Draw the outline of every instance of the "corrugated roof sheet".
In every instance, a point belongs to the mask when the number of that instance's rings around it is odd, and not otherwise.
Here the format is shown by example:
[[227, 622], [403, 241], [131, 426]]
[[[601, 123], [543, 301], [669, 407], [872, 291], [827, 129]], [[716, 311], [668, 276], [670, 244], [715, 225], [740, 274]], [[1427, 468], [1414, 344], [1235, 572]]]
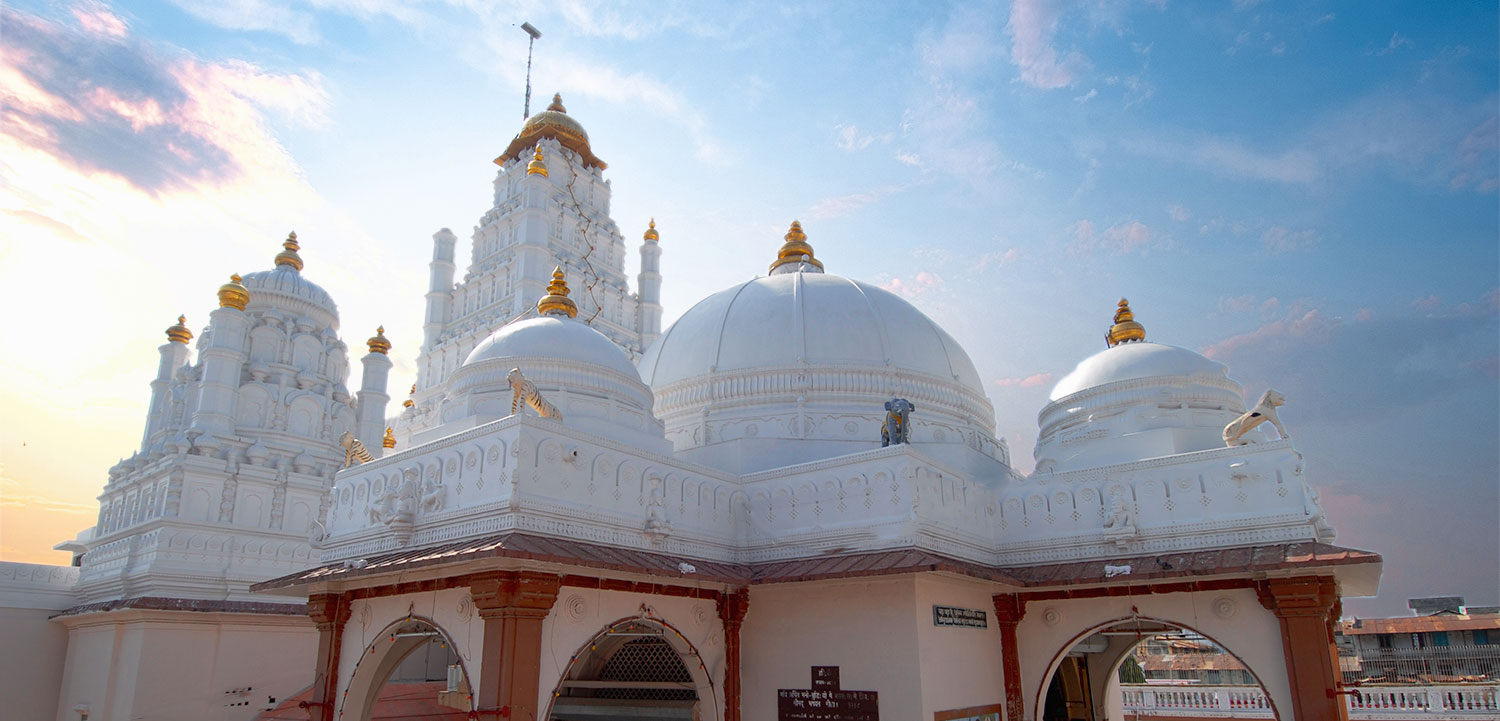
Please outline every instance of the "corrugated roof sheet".
[[1345, 622], [1341, 630], [1344, 635], [1354, 635], [1443, 632], [1451, 631], [1500, 629], [1500, 615], [1473, 616], [1451, 615], [1383, 618], [1377, 619], [1358, 619], [1352, 622]]
[[[341, 581], [487, 558], [524, 559], [636, 574], [739, 585], [804, 581], [926, 572], [948, 572], [1024, 588], [1042, 588], [1246, 573], [1379, 562], [1378, 554], [1319, 543], [1289, 543], [1031, 566], [990, 566], [918, 549], [901, 549], [745, 564], [735, 564], [514, 532], [430, 547], [392, 552], [367, 558], [358, 569], [339, 561], [257, 584], [251, 590], [283, 588], [318, 582]], [[1106, 575], [1106, 567], [1130, 566], [1129, 573]], [[692, 574], [683, 574], [677, 566], [684, 561], [696, 567]]]

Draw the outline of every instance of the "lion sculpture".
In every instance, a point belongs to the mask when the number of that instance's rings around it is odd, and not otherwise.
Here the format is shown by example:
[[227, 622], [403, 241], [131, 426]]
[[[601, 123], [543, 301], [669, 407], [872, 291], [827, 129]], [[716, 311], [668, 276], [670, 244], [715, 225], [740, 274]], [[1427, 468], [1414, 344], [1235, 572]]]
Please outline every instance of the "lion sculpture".
[[507, 380], [513, 391], [512, 415], [519, 414], [523, 403], [534, 409], [539, 417], [561, 420], [562, 416], [559, 410], [542, 396], [533, 383], [525, 378], [519, 368], [512, 368], [507, 376]]
[[349, 467], [356, 463], [367, 463], [374, 460], [364, 444], [349, 432], [345, 430], [339, 438], [339, 443], [345, 450], [344, 467]]
[[915, 406], [906, 399], [896, 398], [884, 403], [884, 407], [887, 412], [881, 430], [882, 448], [895, 444], [909, 443], [910, 427], [910, 413], [915, 410]]
[[1261, 396], [1256, 406], [1237, 418], [1226, 426], [1222, 436], [1228, 447], [1246, 445], [1252, 441], [1243, 437], [1262, 423], [1269, 422], [1274, 426], [1282, 440], [1289, 439], [1289, 435], [1278, 418], [1275, 408], [1284, 405], [1285, 399], [1282, 394], [1272, 389], [1268, 389]]

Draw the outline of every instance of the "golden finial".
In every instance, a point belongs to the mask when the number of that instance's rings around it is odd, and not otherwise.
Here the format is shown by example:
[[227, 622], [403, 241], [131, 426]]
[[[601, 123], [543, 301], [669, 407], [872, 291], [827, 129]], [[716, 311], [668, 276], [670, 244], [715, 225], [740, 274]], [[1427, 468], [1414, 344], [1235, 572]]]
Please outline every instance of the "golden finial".
[[1143, 326], [1134, 320], [1133, 314], [1126, 299], [1121, 298], [1118, 304], [1118, 308], [1114, 316], [1114, 323], [1106, 334], [1107, 347], [1113, 347], [1122, 343], [1145, 341], [1145, 331]]
[[561, 101], [560, 93], [555, 93], [552, 101], [547, 108], [547, 110], [566, 114], [566, 110]]
[[246, 308], [249, 298], [249, 290], [241, 284], [242, 278], [237, 274], [230, 276], [230, 282], [223, 285], [219, 288], [217, 294], [221, 307], [231, 307], [242, 311]]
[[806, 242], [807, 236], [803, 231], [799, 221], [794, 220], [791, 224], [790, 229], [784, 237], [786, 242], [778, 251], [777, 258], [770, 266], [770, 273], [776, 273], [779, 267], [794, 264], [800, 264], [783, 272], [790, 272], [803, 269], [802, 263], [816, 267], [820, 273], [823, 268], [823, 264], [815, 258], [813, 248]]
[[548, 294], [540, 299], [536, 305], [540, 315], [566, 315], [571, 318], [577, 318], [577, 308], [575, 302], [568, 298], [570, 291], [565, 280], [564, 273], [559, 265], [554, 270], [551, 283], [547, 286]]
[[387, 354], [391, 348], [391, 344], [383, 334], [383, 324], [377, 328], [377, 334], [367, 340], [367, 345], [371, 353], [376, 353]]
[[654, 241], [659, 240], [659, 235], [654, 222], [654, 218], [651, 218], [648, 229], [643, 236], [645, 240]]
[[[403, 407], [410, 408], [415, 405], [414, 401], [410, 397], [403, 402]], [[413, 383], [410, 390], [409, 395], [414, 395], [416, 391], [416, 385], [417, 384]]]
[[527, 175], [540, 175], [544, 177], [549, 177], [548, 169], [543, 159], [542, 151], [540, 142], [538, 142], [535, 148], [533, 159], [527, 164]]
[[276, 266], [287, 265], [299, 271], [303, 269], [304, 265], [302, 260], [297, 252], [300, 248], [295, 231], [291, 232], [283, 244], [284, 250], [276, 255], [275, 262]]
[[393, 429], [388, 426], [382, 440], [382, 446], [386, 449], [394, 449], [396, 446], [396, 440], [393, 433]]
[[185, 315], [180, 315], [177, 320], [177, 324], [166, 329], [166, 334], [170, 342], [174, 342], [186, 344], [190, 341], [193, 336], [192, 332], [185, 326]]

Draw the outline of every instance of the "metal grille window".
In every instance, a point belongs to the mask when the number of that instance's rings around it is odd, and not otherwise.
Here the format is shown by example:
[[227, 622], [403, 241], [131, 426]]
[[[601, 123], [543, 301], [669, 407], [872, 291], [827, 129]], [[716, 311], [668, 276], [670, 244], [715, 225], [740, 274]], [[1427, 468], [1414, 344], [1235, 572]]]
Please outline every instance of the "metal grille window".
[[[637, 638], [622, 644], [605, 663], [600, 673], [600, 680], [630, 683], [692, 683], [692, 679], [676, 650], [662, 638]], [[629, 688], [618, 687], [597, 689], [595, 697], [617, 699], [648, 700], [696, 700], [696, 692], [691, 688]]]

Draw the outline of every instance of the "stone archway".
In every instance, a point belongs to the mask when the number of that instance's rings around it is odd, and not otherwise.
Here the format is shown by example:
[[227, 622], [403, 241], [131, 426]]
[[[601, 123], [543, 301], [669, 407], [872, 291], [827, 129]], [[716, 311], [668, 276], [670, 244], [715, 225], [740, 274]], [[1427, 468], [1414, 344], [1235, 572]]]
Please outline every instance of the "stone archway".
[[[467, 667], [456, 652], [451, 636], [431, 619], [415, 616], [406, 616], [386, 626], [362, 652], [338, 706], [339, 718], [348, 721], [374, 721], [419, 715], [436, 721], [465, 719], [474, 708], [471, 680]], [[449, 676], [439, 683], [428, 675], [420, 679], [394, 679], [403, 667], [412, 666], [418, 654], [431, 655], [444, 670], [457, 668], [456, 678]], [[391, 681], [398, 681], [411, 688], [395, 690]], [[416, 667], [427, 665], [419, 662]]]
[[1272, 720], [1280, 718], [1261, 678], [1244, 660], [1221, 642], [1185, 624], [1156, 618], [1135, 615], [1098, 624], [1069, 640], [1050, 661], [1035, 707], [1034, 721], [1101, 721], [1121, 718], [1119, 671], [1128, 656], [1150, 638], [1163, 634], [1189, 633], [1206, 641], [1233, 659], [1236, 664], [1249, 672], [1255, 689], [1225, 694], [1163, 690], [1163, 694], [1183, 697], [1181, 703], [1209, 713], [1262, 711], [1258, 715]]
[[602, 629], [573, 654], [551, 698], [545, 718], [551, 721], [597, 721], [618, 718], [623, 714], [641, 721], [695, 721], [719, 718], [719, 694], [697, 649], [675, 628], [662, 619], [642, 615], [618, 620]]

